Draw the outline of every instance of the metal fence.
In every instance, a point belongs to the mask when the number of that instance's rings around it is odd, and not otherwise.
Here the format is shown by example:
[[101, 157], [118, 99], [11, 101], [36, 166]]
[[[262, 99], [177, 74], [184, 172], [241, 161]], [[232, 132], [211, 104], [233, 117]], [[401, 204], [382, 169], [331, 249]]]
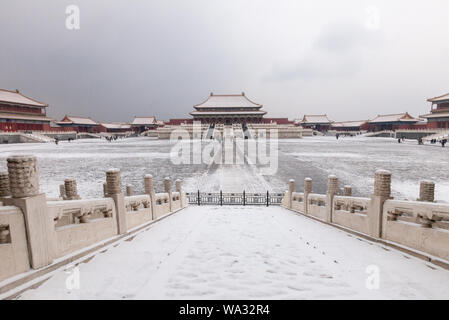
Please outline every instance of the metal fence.
[[284, 194], [282, 193], [271, 193], [268, 191], [265, 193], [247, 193], [244, 191], [241, 193], [223, 193], [222, 191], [214, 193], [207, 193], [198, 191], [196, 192], [191, 192], [187, 193], [187, 197], [190, 204], [205, 205], [240, 205], [244, 206], [249, 205], [263, 205], [267, 206], [272, 205], [280, 205]]

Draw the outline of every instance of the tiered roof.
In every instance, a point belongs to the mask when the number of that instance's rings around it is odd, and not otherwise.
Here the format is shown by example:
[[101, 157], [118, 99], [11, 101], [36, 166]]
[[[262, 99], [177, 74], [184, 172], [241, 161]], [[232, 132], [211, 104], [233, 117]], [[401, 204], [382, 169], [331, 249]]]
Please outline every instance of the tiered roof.
[[58, 122], [58, 124], [62, 124], [83, 125], [98, 125], [98, 123], [88, 117], [82, 117], [66, 115], [62, 120]]
[[322, 115], [304, 115], [303, 118], [299, 123], [310, 124], [331, 124], [332, 122], [327, 116], [326, 114]]
[[197, 110], [189, 113], [192, 115], [208, 115], [212, 114], [217, 115], [264, 115], [267, 113], [261, 109], [263, 105], [254, 102], [247, 98], [244, 92], [240, 94], [234, 94], [218, 95], [211, 93], [209, 97], [205, 101], [200, 104], [193, 106]]
[[101, 123], [101, 125], [107, 129], [130, 129], [131, 127], [131, 125], [130, 124], [122, 123]]
[[249, 100], [246, 96], [244, 92], [240, 94], [216, 95], [212, 93], [210, 95], [203, 103], [194, 106], [195, 109], [208, 108], [256, 108], [261, 109], [262, 105]]
[[0, 102], [8, 103], [13, 104], [17, 104], [30, 106], [43, 107], [48, 107], [48, 104], [43, 103], [33, 99], [25, 96], [18, 91], [19, 90], [13, 91], [6, 90], [4, 89], [0, 89]]
[[157, 124], [156, 117], [152, 116], [148, 117], [136, 117], [135, 115], [133, 122], [130, 124], [133, 125], [138, 126], [153, 125]]
[[332, 127], [359, 127], [368, 122], [368, 120], [359, 120], [357, 121], [352, 121], [340, 122], [336, 122], [332, 123]]
[[449, 102], [449, 93], [436, 97], [428, 99], [426, 100], [433, 103]]
[[379, 115], [369, 122], [373, 124], [384, 123], [400, 122], [407, 123], [415, 123], [421, 121], [421, 119], [415, 118], [408, 114], [408, 112], [396, 114]]

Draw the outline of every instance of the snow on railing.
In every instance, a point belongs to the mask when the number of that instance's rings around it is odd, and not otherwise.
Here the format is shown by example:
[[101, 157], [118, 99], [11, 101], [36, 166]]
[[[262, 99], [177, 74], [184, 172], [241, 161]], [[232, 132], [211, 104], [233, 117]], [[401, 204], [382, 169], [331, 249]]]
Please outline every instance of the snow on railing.
[[[60, 185], [60, 197], [50, 201], [39, 190], [37, 159], [33, 156], [12, 156], [7, 159], [8, 173], [0, 173], [0, 281], [33, 268], [38, 269], [49, 265], [55, 260], [78, 251], [81, 255], [95, 245], [99, 246], [108, 239], [115, 239], [149, 223], [153, 220], [169, 214], [186, 207], [188, 203], [181, 189], [181, 181], [176, 179], [176, 191], [172, 192], [168, 177], [164, 179], [165, 192], [155, 194], [152, 176], [146, 175], [144, 181], [146, 194], [125, 196], [121, 183], [120, 171], [112, 168], [106, 172], [106, 182], [103, 189], [105, 198], [91, 199], [80, 199], [77, 190], [77, 185], [75, 179], [65, 179], [64, 184]], [[132, 186], [127, 186], [127, 194], [133, 194]]]
[[281, 205], [292, 210], [336, 226], [340, 226], [375, 239], [389, 242], [441, 258], [449, 261], [449, 204], [434, 203], [434, 183], [430, 181], [421, 181], [420, 186], [420, 192], [418, 201], [403, 201], [393, 200], [391, 196], [391, 173], [384, 170], [378, 170], [375, 174], [374, 191], [370, 198], [356, 197], [350, 196], [351, 190], [350, 186], [345, 186], [345, 196], [338, 195], [341, 191], [338, 185], [338, 179], [334, 176], [329, 176], [328, 189], [326, 194], [309, 193], [312, 189], [312, 182], [311, 178], [306, 178], [304, 193], [298, 193], [294, 191], [294, 180], [290, 180], [289, 189], [285, 194]]

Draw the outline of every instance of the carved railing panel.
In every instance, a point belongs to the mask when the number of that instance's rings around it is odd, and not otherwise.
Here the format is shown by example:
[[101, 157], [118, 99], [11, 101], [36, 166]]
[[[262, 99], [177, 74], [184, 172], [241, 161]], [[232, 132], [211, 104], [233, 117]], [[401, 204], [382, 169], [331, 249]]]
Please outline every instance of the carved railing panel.
[[425, 252], [444, 259], [449, 260], [449, 204], [444, 204], [413, 201], [407, 201], [387, 200], [384, 205], [383, 212], [382, 238], [386, 240], [395, 242], [417, 250]]
[[125, 197], [125, 205], [126, 211], [127, 213], [132, 212], [138, 212], [144, 209], [151, 209], [151, 200], [149, 196], [147, 195], [136, 195], [134, 196], [129, 196]]
[[53, 218], [55, 228], [58, 228], [74, 224], [87, 223], [93, 220], [99, 219], [112, 218], [113, 214], [114, 202], [108, 199], [92, 199], [88, 200], [55, 201], [46, 202]]
[[369, 207], [370, 199], [368, 198], [352, 197], [338, 196], [334, 196], [334, 212], [348, 213], [355, 214], [363, 215], [367, 215]]

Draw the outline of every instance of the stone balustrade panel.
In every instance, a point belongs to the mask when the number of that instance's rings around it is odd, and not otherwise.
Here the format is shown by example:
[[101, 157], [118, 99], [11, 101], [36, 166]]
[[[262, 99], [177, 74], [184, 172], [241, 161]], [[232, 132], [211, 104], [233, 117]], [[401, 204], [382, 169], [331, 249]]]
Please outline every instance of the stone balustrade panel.
[[305, 213], [305, 200], [304, 193], [300, 193], [294, 192], [292, 194], [292, 200], [291, 205], [292, 203], [292, 207], [291, 209], [298, 212]]
[[70, 253], [111, 237], [118, 234], [115, 205], [113, 199], [109, 198], [100, 199], [79, 200], [63, 201], [51, 201], [47, 202], [48, 210], [50, 218], [54, 221], [54, 254], [56, 258]]
[[332, 222], [334, 223], [365, 234], [369, 234], [369, 216], [368, 211], [370, 208], [370, 198], [355, 197], [341, 196], [335, 196], [333, 199], [333, 207]]
[[167, 193], [156, 193], [155, 196], [155, 207], [154, 218], [156, 219], [170, 212], [170, 207], [169, 194]]
[[30, 268], [30, 264], [28, 254], [28, 248], [26, 234], [25, 223], [22, 211], [18, 207], [12, 206], [2, 206], [0, 209], [0, 281], [17, 274], [28, 271]]
[[181, 208], [181, 197], [179, 192], [172, 192], [172, 211], [173, 211], [177, 210]]
[[145, 223], [151, 220], [152, 218], [151, 204], [151, 200], [150, 196], [145, 194], [146, 195], [141, 195], [129, 196], [125, 197], [126, 219], [128, 230]]
[[449, 204], [430, 203], [414, 201], [408, 201], [388, 200], [384, 203], [382, 225], [382, 238], [435, 256], [449, 261]]
[[309, 193], [307, 201], [308, 201], [308, 214], [309, 214], [321, 220], [326, 221], [327, 216], [326, 201], [326, 195], [317, 194], [313, 193]]

